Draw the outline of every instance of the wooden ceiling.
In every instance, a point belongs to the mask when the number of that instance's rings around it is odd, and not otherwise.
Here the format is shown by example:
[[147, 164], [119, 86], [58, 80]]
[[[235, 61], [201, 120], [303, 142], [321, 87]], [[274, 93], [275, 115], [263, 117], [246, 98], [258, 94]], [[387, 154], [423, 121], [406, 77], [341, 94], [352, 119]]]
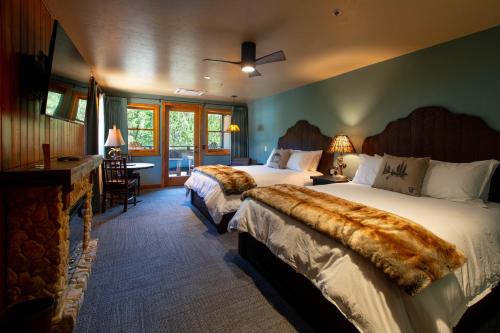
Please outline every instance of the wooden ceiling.
[[[105, 87], [133, 92], [173, 96], [176, 88], [202, 89], [207, 91], [204, 99], [231, 100], [231, 94], [239, 95], [239, 101], [249, 101], [321, 80], [492, 27], [500, 24], [500, 0], [429, 0], [409, 1], [387, 0], [374, 1], [368, 0], [307, 1], [299, 0], [256, 0], [252, 1], [232, 0], [171, 0], [85, 0], [44, 0], [54, 17], [59, 20], [82, 54], [92, 66], [97, 79]], [[239, 61], [241, 44], [244, 40], [256, 41], [258, 57], [279, 50], [285, 50], [287, 62], [263, 65], [259, 70], [263, 76], [249, 79], [236, 65], [201, 62], [204, 57]], [[336, 8], [342, 12], [338, 17], [331, 14]], [[203, 76], [210, 76], [212, 80], [205, 80]]]

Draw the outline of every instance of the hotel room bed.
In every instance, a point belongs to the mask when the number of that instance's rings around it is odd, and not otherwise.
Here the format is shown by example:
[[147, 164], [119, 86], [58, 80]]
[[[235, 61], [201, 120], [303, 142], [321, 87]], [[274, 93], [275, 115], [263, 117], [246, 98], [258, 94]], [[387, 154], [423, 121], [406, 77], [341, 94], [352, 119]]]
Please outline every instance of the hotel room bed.
[[[277, 147], [285, 149], [294, 149], [307, 151], [324, 150], [316, 171], [298, 171], [287, 169], [281, 169], [271, 168], [264, 165], [240, 166], [234, 168], [248, 172], [254, 179], [258, 186], [267, 186], [280, 183], [293, 184], [302, 186], [312, 184], [310, 177], [314, 175], [319, 175], [327, 173], [332, 166], [333, 162], [333, 154], [324, 152], [330, 148], [331, 138], [322, 134], [317, 126], [312, 125], [304, 120], [300, 120], [293, 126], [288, 129], [284, 136], [279, 138]], [[194, 172], [186, 182], [185, 187], [191, 190], [191, 203], [212, 223], [216, 226], [218, 231], [222, 233], [227, 231], [227, 224], [241, 204], [240, 195], [225, 195], [217, 181], [201, 173]]]
[[[238, 209], [241, 204], [241, 194], [225, 195], [217, 181], [210, 177], [204, 174], [195, 172], [186, 182], [185, 186], [189, 188], [202, 198], [212, 219], [216, 224], [220, 223], [224, 215], [229, 213], [233, 213]], [[289, 169], [281, 169], [271, 168], [264, 165], [253, 165], [249, 166], [236, 166], [233, 168], [244, 171], [253, 177], [258, 186], [268, 186], [280, 183], [292, 184], [303, 186], [312, 184], [310, 177], [323, 174], [317, 171], [297, 171]]]
[[255, 200], [245, 200], [228, 226], [245, 233], [266, 245], [273, 253], [299, 273], [306, 276], [361, 332], [449, 332], [448, 328], [456, 325], [467, 308], [473, 305], [492, 290], [500, 278], [500, 203], [488, 203], [486, 208], [475, 204], [461, 203], [426, 197], [416, 197], [351, 183], [316, 186], [315, 190], [331, 194], [405, 217], [423, 226], [441, 238], [454, 244], [465, 253], [468, 259], [467, 264], [432, 284], [416, 296], [409, 296], [365, 258], [339, 243], [299, 222]]
[[[291, 303], [317, 328], [324, 330], [375, 332], [451, 332], [456, 325], [465, 332], [492, 309], [491, 302], [498, 309], [498, 283], [500, 276], [500, 207], [498, 198], [499, 170], [497, 170], [491, 181], [490, 202], [484, 205], [477, 203], [461, 203], [427, 197], [415, 197], [356, 184], [337, 184], [317, 186], [313, 189], [400, 215], [416, 222], [443, 239], [455, 244], [468, 258], [465, 265], [432, 284], [415, 296], [409, 296], [370, 262], [345, 246], [264, 204], [251, 199], [246, 199], [228, 226], [239, 231], [239, 251], [271, 280]], [[390, 153], [405, 156], [427, 156], [446, 161], [461, 162], [500, 157], [500, 133], [491, 130], [479, 118], [451, 113], [443, 108], [428, 107], [416, 110], [406, 118], [390, 123], [380, 135], [367, 138], [363, 145], [363, 152], [370, 154]], [[473, 149], [468, 150], [466, 141], [472, 137], [476, 138]]]

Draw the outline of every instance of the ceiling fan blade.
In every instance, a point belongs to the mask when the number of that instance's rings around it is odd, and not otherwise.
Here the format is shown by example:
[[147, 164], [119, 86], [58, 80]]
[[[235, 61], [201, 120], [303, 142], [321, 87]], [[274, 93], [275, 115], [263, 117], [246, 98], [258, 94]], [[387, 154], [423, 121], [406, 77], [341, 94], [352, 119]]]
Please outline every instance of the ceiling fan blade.
[[287, 60], [283, 51], [278, 51], [256, 59], [255, 63], [256, 65], [260, 65], [268, 63], [283, 61]]
[[248, 75], [251, 79], [251, 77], [261, 76], [261, 74], [256, 68], [254, 71], [248, 74]]
[[241, 65], [241, 62], [228, 61], [215, 59], [203, 59], [203, 61], [208, 61], [217, 62], [228, 63], [237, 65]]

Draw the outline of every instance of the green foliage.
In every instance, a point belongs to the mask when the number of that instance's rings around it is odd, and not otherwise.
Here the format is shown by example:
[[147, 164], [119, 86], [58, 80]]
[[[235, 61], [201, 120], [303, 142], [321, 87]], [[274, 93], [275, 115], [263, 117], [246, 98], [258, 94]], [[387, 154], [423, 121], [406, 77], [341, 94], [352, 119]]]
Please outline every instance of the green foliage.
[[128, 142], [129, 148], [136, 149], [153, 149], [154, 143], [153, 133], [154, 123], [154, 114], [152, 110], [132, 109], [127, 109], [128, 131]]
[[76, 116], [76, 120], [79, 121], [83, 122], [85, 121], [85, 117], [87, 102], [87, 100], [82, 98], [78, 100], [78, 104]]
[[55, 115], [57, 110], [61, 107], [63, 94], [51, 91], [48, 92], [47, 100], [46, 109], [45, 113], [48, 115]]
[[170, 126], [169, 134], [169, 140], [170, 146], [194, 146], [194, 112], [183, 112], [169, 111], [169, 128]]
[[208, 131], [222, 131], [222, 124], [223, 116], [219, 114], [208, 114]]

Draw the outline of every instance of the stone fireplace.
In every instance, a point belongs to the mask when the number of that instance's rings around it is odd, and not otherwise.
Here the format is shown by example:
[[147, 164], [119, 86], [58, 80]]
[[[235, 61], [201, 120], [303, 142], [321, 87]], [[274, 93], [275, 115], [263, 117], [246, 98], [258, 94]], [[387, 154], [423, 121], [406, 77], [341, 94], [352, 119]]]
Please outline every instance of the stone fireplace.
[[[9, 305], [27, 300], [42, 297], [53, 297], [56, 301], [56, 308], [53, 319], [53, 332], [72, 332], [90, 274], [91, 266], [96, 256], [97, 240], [91, 240], [92, 201], [92, 178], [102, 160], [99, 156], [91, 156], [77, 162], [53, 162], [50, 169], [15, 169], [2, 173], [2, 181], [6, 181], [9, 187], [7, 193], [7, 296]], [[83, 223], [81, 254], [71, 266], [71, 275], [68, 274], [70, 258], [69, 240], [70, 230], [70, 212], [81, 204]]]

